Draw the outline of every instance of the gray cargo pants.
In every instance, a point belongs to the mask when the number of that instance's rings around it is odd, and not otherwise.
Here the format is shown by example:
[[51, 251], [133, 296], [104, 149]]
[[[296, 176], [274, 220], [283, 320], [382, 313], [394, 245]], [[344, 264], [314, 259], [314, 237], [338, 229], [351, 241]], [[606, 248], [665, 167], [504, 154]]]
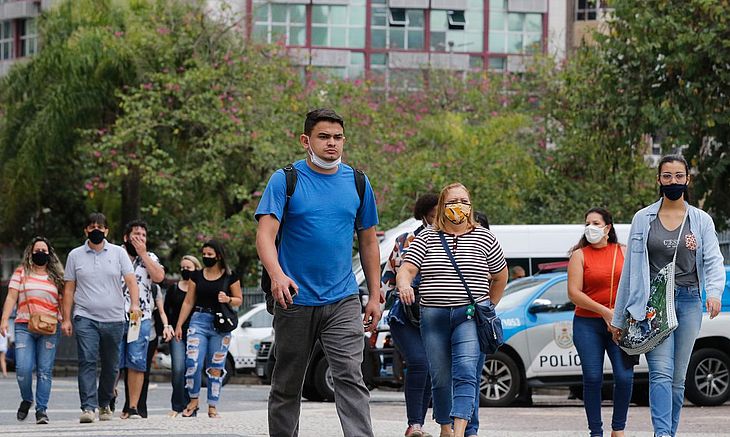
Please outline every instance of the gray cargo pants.
[[308, 362], [316, 340], [320, 340], [332, 373], [335, 389], [335, 404], [345, 437], [373, 437], [369, 405], [369, 391], [364, 383], [361, 368], [363, 356], [363, 329], [360, 303], [357, 295], [352, 295], [340, 301], [321, 307], [290, 305], [286, 310], [277, 305], [274, 310], [275, 352], [276, 357], [268, 403], [268, 417], [269, 435], [273, 437], [298, 437], [302, 390]]

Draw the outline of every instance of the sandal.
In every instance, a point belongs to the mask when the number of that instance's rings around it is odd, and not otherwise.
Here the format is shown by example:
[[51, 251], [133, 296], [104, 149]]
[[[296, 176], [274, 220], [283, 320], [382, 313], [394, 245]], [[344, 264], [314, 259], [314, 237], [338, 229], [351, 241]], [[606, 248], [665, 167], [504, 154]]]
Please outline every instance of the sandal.
[[208, 410], [208, 417], [211, 418], [221, 418], [222, 416], [218, 413], [216, 408], [214, 407], [209, 407]]
[[184, 409], [182, 413], [181, 412], [182, 417], [197, 417], [197, 413], [199, 409], [199, 407], [197, 403], [196, 403], [194, 408], [192, 409], [190, 408], [190, 404]]

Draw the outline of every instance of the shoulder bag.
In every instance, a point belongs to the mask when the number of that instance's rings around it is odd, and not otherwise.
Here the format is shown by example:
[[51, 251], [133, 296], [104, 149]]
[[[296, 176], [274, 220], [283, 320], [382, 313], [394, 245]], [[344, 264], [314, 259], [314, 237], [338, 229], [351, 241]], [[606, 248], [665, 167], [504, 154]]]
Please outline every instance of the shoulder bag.
[[686, 212], [680, 228], [674, 254], [673, 260], [662, 268], [650, 284], [650, 291], [644, 320], [636, 320], [627, 310], [626, 317], [626, 325], [622, 330], [619, 345], [628, 355], [637, 355], [650, 352], [665, 340], [678, 326], [675, 308], [675, 268], [677, 252], [688, 213]]
[[54, 315], [42, 313], [33, 313], [30, 303], [27, 298], [26, 282], [26, 278], [23, 278], [22, 282], [23, 286], [23, 298], [26, 302], [29, 314], [28, 331], [35, 334], [44, 335], [53, 335], [56, 333], [58, 324], [58, 318]]
[[439, 231], [439, 237], [444, 250], [449, 258], [465, 289], [474, 308], [474, 315], [477, 326], [477, 331], [480, 348], [485, 355], [494, 354], [503, 343], [504, 345], [503, 329], [500, 318], [496, 314], [493, 303], [488, 306], [482, 305], [478, 305], [470, 291], [467, 283], [446, 241], [443, 231]]
[[[213, 321], [215, 330], [220, 333], [228, 333], [234, 330], [237, 326], [238, 317], [237, 316], [237, 312], [231, 308], [230, 304], [219, 302], [218, 307], [214, 314], [214, 321]], [[230, 274], [226, 271], [223, 284], [223, 292], [230, 296], [229, 288], [230, 278]]]

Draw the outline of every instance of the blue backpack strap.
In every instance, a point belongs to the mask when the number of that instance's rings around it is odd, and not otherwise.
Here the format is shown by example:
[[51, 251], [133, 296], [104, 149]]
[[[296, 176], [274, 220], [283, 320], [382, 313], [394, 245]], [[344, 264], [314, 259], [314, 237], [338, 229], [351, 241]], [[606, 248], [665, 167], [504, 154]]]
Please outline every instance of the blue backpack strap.
[[366, 179], [365, 174], [362, 170], [358, 169], [354, 169], [354, 175], [355, 183], [360, 202], [356, 217], [355, 226], [355, 230], [358, 231], [362, 230], [361, 220], [360, 216], [362, 207], [363, 206], [366, 187]]

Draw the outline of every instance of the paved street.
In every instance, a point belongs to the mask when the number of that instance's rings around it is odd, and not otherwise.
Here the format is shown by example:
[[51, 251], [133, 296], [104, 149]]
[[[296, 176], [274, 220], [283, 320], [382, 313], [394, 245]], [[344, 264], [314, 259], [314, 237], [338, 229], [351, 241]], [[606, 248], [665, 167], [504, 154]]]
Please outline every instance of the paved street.
[[[44, 426], [34, 424], [33, 411], [25, 423], [18, 423], [14, 417], [19, 402], [18, 389], [12, 374], [10, 378], [0, 380], [0, 432], [5, 436], [52, 436], [56, 437], [75, 436], [197, 436], [201, 435], [230, 436], [267, 436], [266, 413], [267, 386], [228, 385], [224, 389], [220, 408], [223, 418], [216, 420], [203, 416], [191, 419], [177, 418], [171, 419], [164, 416], [168, 412], [170, 389], [167, 383], [152, 383], [149, 393], [150, 418], [146, 420], [123, 420], [116, 418], [110, 422], [98, 422], [88, 425], [78, 424], [78, 396], [75, 378], [55, 378], [49, 411], [51, 424]], [[482, 436], [508, 437], [535, 436], [583, 437], [587, 435], [584, 414], [580, 402], [568, 400], [562, 395], [535, 395], [535, 407], [527, 408], [481, 409]], [[371, 412], [376, 437], [401, 437], [405, 428], [405, 409], [402, 393], [378, 390], [372, 393]], [[730, 404], [721, 407], [707, 408], [688, 407], [683, 410], [683, 418], [679, 436], [730, 436]], [[334, 405], [326, 403], [303, 402], [302, 409], [301, 436], [342, 436]], [[627, 436], [651, 437], [648, 408], [643, 407], [631, 407]], [[438, 427], [432, 422], [426, 425], [426, 430], [438, 436]], [[604, 423], [610, 423], [610, 406], [604, 409]]]

